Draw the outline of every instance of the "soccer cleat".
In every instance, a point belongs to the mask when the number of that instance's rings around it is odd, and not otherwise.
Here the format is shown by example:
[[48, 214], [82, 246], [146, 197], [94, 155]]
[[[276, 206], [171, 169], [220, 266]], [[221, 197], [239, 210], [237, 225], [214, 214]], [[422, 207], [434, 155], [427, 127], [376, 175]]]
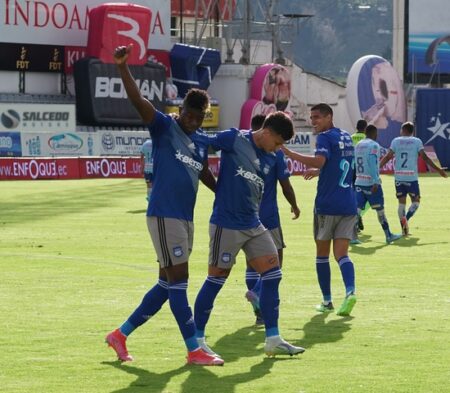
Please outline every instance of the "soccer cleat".
[[187, 364], [191, 364], [207, 366], [222, 366], [224, 363], [223, 359], [216, 356], [211, 355], [206, 352], [201, 348], [196, 349], [196, 350], [188, 352], [187, 360]]
[[257, 316], [259, 315], [256, 316], [255, 325], [257, 326], [261, 326], [265, 324], [263, 317], [261, 315]]
[[409, 229], [407, 217], [403, 216], [400, 221], [402, 229], [403, 236], [408, 236], [409, 234]]
[[355, 245], [363, 243], [358, 239], [353, 239], [348, 242], [352, 245]]
[[270, 337], [266, 339], [264, 350], [268, 357], [274, 357], [277, 355], [286, 355], [286, 354], [291, 356], [305, 352], [305, 348], [295, 346], [289, 343], [284, 340], [279, 336]]
[[334, 307], [331, 301], [326, 304], [322, 302], [322, 303], [318, 305], [315, 307], [316, 311], [324, 313], [328, 312], [332, 312], [334, 309]]
[[126, 341], [127, 337], [121, 333], [119, 329], [117, 329], [112, 332], [106, 336], [105, 341], [108, 345], [108, 346], [113, 348], [117, 355], [119, 360], [123, 362], [128, 361], [133, 361], [133, 357], [129, 354], [126, 345]]
[[208, 354], [216, 357], [221, 358], [221, 356], [216, 353], [208, 346], [204, 337], [200, 338], [197, 338], [197, 342], [199, 346], [202, 350]]
[[336, 313], [337, 315], [342, 316], [349, 316], [357, 300], [355, 295], [353, 293], [348, 295], [347, 295], [343, 302], [341, 306]]
[[402, 235], [398, 234], [393, 234], [391, 233], [390, 235], [386, 237], [386, 243], [389, 244], [390, 244], [395, 241], [402, 238]]
[[359, 231], [363, 231], [364, 230], [364, 226], [363, 221], [361, 216], [358, 216], [358, 221], [357, 226]]

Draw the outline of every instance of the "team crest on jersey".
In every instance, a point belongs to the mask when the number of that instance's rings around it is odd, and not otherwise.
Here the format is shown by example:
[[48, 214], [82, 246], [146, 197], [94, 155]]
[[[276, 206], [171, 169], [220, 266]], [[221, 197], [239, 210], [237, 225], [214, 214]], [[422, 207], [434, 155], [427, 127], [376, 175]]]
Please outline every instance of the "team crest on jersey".
[[190, 143], [188, 146], [188, 147], [192, 153], [195, 153], [195, 145], [194, 143]]
[[266, 164], [264, 167], [263, 171], [266, 176], [268, 174], [270, 170], [270, 166]]
[[229, 263], [231, 260], [231, 254], [229, 253], [223, 253], [221, 258], [223, 263]]
[[254, 160], [253, 163], [257, 166], [259, 167], [260, 165], [260, 161], [258, 158]]
[[342, 151], [343, 150], [345, 146], [344, 142], [340, 141], [339, 142], [339, 147]]
[[183, 250], [181, 246], [177, 246], [173, 248], [173, 253], [175, 257], [181, 257], [183, 254]]
[[200, 147], [199, 150], [199, 155], [203, 157], [205, 152], [205, 149], [202, 147]]

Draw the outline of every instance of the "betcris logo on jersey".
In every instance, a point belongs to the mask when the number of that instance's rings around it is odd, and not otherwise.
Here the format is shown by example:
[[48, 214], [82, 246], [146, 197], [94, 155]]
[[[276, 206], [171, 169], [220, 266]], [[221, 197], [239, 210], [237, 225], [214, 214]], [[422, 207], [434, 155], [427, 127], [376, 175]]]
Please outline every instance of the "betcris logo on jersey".
[[175, 158], [196, 171], [196, 172], [200, 172], [203, 168], [203, 164], [195, 160], [191, 157], [188, 156], [181, 153], [178, 149], [175, 155]]
[[253, 183], [258, 186], [263, 187], [264, 187], [264, 181], [259, 176], [254, 173], [245, 170], [241, 167], [239, 167], [236, 171], [236, 172], [235, 176], [239, 176]]

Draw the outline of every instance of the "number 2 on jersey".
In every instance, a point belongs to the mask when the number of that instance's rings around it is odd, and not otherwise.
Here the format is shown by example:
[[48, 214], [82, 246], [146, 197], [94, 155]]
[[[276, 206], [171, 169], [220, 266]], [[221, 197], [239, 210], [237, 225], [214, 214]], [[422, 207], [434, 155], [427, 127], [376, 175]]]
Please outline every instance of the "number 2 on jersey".
[[[345, 181], [348, 173], [350, 169], [350, 165], [351, 165], [347, 160], [343, 159], [340, 162], [340, 169], [342, 170], [342, 174], [339, 182], [339, 186], [345, 188], [351, 187], [350, 186], [350, 184], [349, 184]], [[354, 160], [352, 160], [352, 165], [354, 165]]]

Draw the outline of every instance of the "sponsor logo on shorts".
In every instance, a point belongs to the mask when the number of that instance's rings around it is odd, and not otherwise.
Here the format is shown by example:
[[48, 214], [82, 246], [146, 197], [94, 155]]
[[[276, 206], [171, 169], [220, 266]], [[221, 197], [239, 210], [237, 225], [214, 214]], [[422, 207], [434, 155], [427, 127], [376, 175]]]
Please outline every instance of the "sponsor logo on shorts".
[[229, 253], [223, 253], [222, 256], [222, 262], [227, 263], [229, 263], [231, 260], [231, 254]]
[[183, 250], [181, 246], [178, 246], [173, 248], [173, 253], [175, 257], [181, 257], [183, 254]]

